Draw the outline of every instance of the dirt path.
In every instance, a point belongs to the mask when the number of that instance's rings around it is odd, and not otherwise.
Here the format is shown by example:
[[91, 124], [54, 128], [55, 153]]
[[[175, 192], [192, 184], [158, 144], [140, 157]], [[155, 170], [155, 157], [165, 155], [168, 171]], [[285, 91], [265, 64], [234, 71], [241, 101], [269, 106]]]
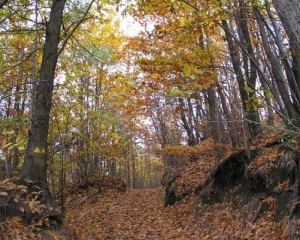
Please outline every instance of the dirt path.
[[266, 239], [270, 240], [285, 239], [286, 234], [285, 229], [286, 222], [275, 223], [271, 221], [274, 212], [272, 210], [263, 212], [260, 217], [254, 224], [244, 219], [239, 217], [239, 206], [236, 206], [232, 203], [216, 203], [197, 214], [193, 214], [196, 202], [196, 198], [184, 199], [179, 203], [173, 207], [164, 207], [164, 188], [156, 188], [158, 189], [135, 190], [129, 189], [124, 193], [109, 192], [101, 196], [93, 194], [84, 196], [79, 195], [68, 202], [73, 208], [66, 213], [65, 220], [64, 229], [75, 231], [80, 240], [189, 240], [216, 239], [220, 240], [237, 239]]
[[138, 240], [147, 239], [199, 239], [200, 233], [196, 230], [191, 231], [190, 227], [195, 223], [196, 219], [183, 208], [171, 207], [164, 207], [164, 191], [162, 187], [156, 189], [136, 190], [130, 189], [123, 193], [115, 193], [111, 192], [100, 197], [88, 198], [84, 203], [70, 211], [66, 213], [65, 223], [65, 227], [75, 231], [80, 239], [85, 240], [97, 239], [101, 240], [108, 239], [134, 239]]

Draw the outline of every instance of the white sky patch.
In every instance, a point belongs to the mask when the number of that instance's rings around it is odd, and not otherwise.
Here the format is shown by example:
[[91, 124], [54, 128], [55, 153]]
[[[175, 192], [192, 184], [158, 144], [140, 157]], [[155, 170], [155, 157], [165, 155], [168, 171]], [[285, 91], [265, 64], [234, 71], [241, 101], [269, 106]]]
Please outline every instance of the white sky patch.
[[144, 30], [144, 29], [139, 22], [135, 21], [131, 16], [124, 16], [120, 15], [120, 27], [124, 34], [130, 37], [133, 37], [138, 36], [139, 33]]
[[120, 4], [118, 6], [116, 10], [117, 14], [117, 17], [120, 21], [120, 30], [124, 32], [125, 35], [130, 37], [134, 37], [138, 36], [140, 32], [144, 31], [144, 29], [139, 22], [135, 21], [133, 17], [129, 14], [127, 13], [124, 14], [124, 10], [126, 12], [126, 8], [130, 5], [133, 6], [136, 4], [136, 0], [120, 0]]

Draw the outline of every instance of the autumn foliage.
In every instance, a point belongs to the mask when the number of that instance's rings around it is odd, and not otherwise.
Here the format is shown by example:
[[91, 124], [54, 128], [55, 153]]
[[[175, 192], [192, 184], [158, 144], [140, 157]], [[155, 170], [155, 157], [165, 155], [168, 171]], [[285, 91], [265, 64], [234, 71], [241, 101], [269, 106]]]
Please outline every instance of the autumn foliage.
[[36, 1], [19, 0], [0, 2], [0, 211], [0, 238], [11, 239], [179, 239], [283, 239], [289, 236], [296, 238], [299, 230], [299, 176], [300, 81], [299, 32], [296, 23], [300, 5], [298, 1], [192, 0], [144, 0]]

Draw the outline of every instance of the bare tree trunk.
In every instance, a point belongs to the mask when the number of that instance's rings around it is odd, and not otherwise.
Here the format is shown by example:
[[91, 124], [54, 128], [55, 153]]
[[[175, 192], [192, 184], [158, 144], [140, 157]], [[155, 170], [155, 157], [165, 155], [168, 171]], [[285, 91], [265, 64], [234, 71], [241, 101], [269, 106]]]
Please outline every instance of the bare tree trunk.
[[218, 120], [218, 113], [216, 101], [216, 95], [215, 90], [213, 85], [207, 89], [207, 95], [209, 111], [209, 120], [208, 118], [211, 133], [214, 141], [215, 143], [219, 143], [221, 142], [219, 132], [220, 130]]
[[130, 160], [128, 160], [126, 161], [127, 171], [127, 184], [130, 188], [132, 185], [131, 184], [130, 169]]
[[131, 161], [132, 167], [132, 188], [135, 189], [137, 188], [137, 183], [136, 164], [134, 153], [132, 151], [132, 163]]
[[240, 146], [240, 144], [238, 140], [238, 137], [235, 125], [233, 119], [227, 106], [225, 97], [223, 92], [220, 86], [221, 85], [217, 85], [217, 88], [219, 96], [221, 101], [222, 107], [224, 114], [225, 117], [228, 122], [228, 128], [232, 144], [234, 147], [239, 146]]
[[278, 62], [271, 49], [268, 37], [266, 33], [264, 25], [261, 14], [259, 14], [259, 10], [255, 8], [255, 11], [262, 41], [267, 57], [270, 62], [272, 73], [280, 94], [285, 107], [288, 113], [289, 118], [291, 122], [293, 122], [296, 126], [300, 126], [300, 122], [299, 113], [290, 98], [288, 89], [286, 83], [285, 85], [285, 81], [283, 73], [281, 70], [281, 66]]
[[250, 56], [245, 55], [246, 60], [244, 68], [248, 69], [248, 60], [250, 67], [250, 73], [246, 72], [247, 83], [247, 87], [253, 90], [248, 92], [249, 104], [246, 114], [249, 121], [248, 123], [251, 137], [255, 137], [261, 133], [260, 117], [259, 116], [258, 109], [254, 107], [257, 103], [255, 102], [257, 98], [256, 95], [256, 91], [257, 71], [255, 62], [257, 62], [254, 52], [251, 40], [245, 9], [246, 9], [246, 5], [243, 0], [239, 0], [240, 9], [238, 12], [238, 17], [237, 21], [239, 26], [242, 37], [247, 45], [246, 46], [247, 51]]
[[234, 42], [230, 33], [231, 32], [229, 28], [228, 24], [226, 20], [222, 20], [222, 27], [223, 27], [225, 31], [225, 35], [229, 51], [230, 54], [233, 67], [236, 77], [239, 88], [240, 96], [241, 97], [243, 112], [244, 110], [246, 116], [249, 108], [247, 104], [249, 102], [249, 98], [248, 93], [246, 90], [246, 84], [244, 79], [243, 76], [242, 68], [240, 56], [238, 49], [238, 47]]
[[300, 8], [300, 4], [299, 0], [273, 0], [274, 5], [282, 22], [287, 34], [289, 37], [291, 41], [293, 49], [299, 54], [300, 54], [300, 14], [299, 16]]
[[29, 138], [24, 163], [20, 172], [21, 180], [33, 182], [43, 189], [45, 197], [45, 203], [49, 205], [54, 205], [54, 202], [48, 189], [47, 176], [47, 140], [49, 125], [49, 118], [51, 106], [53, 86], [58, 56], [58, 47], [60, 39], [60, 33], [62, 22], [63, 12], [66, 0], [53, 0], [52, 3], [49, 21], [46, 25], [46, 36], [43, 51], [43, 56], [40, 71], [40, 77], [37, 86], [34, 107], [34, 113], [32, 119], [32, 126], [30, 130]]
[[194, 135], [193, 130], [190, 126], [186, 117], [184, 107], [184, 103], [182, 98], [179, 98], [179, 103], [181, 110], [180, 109], [181, 119], [183, 123], [183, 126], [186, 131], [188, 138], [188, 140], [187, 141], [189, 146], [193, 146], [196, 145], [196, 140]]

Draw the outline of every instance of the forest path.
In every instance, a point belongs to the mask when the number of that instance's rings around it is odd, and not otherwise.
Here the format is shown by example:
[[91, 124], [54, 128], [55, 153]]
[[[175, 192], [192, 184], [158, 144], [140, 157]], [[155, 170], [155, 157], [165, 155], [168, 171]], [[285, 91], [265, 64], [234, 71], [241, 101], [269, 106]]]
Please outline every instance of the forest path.
[[[196, 219], [195, 215], [189, 212], [187, 204], [179, 207], [164, 207], [164, 199], [165, 193], [163, 188], [157, 188], [155, 189], [145, 189], [141, 190], [129, 189], [124, 193], [109, 192], [100, 196], [86, 198], [84, 202], [71, 210], [67, 211], [65, 218], [65, 228], [75, 231], [79, 239], [86, 240], [98, 239], [100, 240], [109, 239], [113, 240], [124, 239], [134, 239], [138, 240], [149, 239], [155, 239], [159, 240], [166, 239], [199, 239], [201, 228], [195, 228]], [[80, 199], [73, 199], [73, 204]]]

